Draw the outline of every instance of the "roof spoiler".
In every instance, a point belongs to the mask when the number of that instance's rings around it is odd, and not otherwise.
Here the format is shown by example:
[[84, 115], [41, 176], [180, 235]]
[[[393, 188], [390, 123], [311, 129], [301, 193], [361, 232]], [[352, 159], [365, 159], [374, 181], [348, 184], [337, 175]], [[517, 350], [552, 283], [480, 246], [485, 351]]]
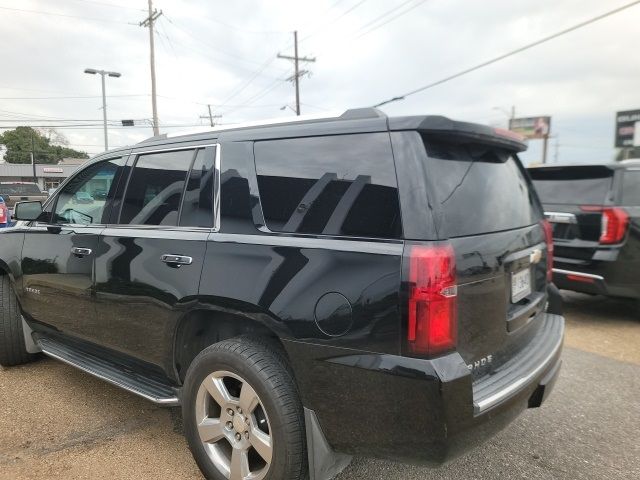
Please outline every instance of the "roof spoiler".
[[525, 151], [528, 147], [526, 139], [517, 133], [508, 130], [472, 123], [455, 121], [443, 116], [418, 116], [412, 117], [389, 118], [389, 130], [401, 130], [414, 129], [429, 135], [491, 145], [517, 152]]

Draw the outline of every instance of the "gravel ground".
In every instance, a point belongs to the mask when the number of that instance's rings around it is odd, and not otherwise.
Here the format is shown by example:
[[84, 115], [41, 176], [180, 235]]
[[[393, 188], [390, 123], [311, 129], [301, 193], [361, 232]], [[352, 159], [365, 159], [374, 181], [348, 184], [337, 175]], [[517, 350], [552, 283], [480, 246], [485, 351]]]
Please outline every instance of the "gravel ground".
[[[340, 475], [340, 480], [378, 479], [493, 479], [497, 478], [576, 479], [640, 479], [640, 319], [635, 317], [632, 303], [566, 293], [567, 339], [562, 374], [551, 397], [543, 407], [525, 412], [513, 425], [472, 452], [444, 467], [434, 470], [369, 459], [357, 459]], [[181, 420], [178, 410], [160, 408], [58, 362], [45, 359], [32, 364], [11, 369], [0, 369], [0, 479], [192, 479], [201, 478], [181, 434]]]

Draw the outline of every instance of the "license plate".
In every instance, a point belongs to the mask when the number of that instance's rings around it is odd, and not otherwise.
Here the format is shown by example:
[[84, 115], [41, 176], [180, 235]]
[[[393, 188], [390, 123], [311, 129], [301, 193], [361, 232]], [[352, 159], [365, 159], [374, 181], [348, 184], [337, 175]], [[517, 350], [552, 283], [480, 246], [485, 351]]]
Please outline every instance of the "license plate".
[[526, 269], [518, 272], [512, 273], [511, 280], [511, 300], [514, 304], [519, 301], [528, 296], [531, 292], [531, 273], [530, 269]]

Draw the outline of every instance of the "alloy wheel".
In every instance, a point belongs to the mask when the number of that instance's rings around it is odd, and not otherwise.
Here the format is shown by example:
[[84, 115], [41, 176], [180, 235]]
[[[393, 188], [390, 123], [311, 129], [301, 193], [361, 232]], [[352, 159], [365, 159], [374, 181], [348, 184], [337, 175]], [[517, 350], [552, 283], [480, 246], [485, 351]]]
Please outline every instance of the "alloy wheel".
[[239, 375], [226, 371], [216, 371], [205, 378], [199, 388], [196, 398], [195, 412], [198, 432], [204, 448], [209, 458], [220, 473], [230, 480], [260, 480], [266, 477], [272, 461], [273, 451], [273, 437], [269, 420], [261, 400], [251, 385]]

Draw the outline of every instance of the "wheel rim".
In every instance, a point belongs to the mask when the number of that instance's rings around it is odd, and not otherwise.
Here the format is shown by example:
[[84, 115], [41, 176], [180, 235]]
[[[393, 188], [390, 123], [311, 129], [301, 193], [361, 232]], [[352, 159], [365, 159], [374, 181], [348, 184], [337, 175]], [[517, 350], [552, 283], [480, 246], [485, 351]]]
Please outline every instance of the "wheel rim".
[[251, 385], [239, 375], [225, 371], [216, 371], [205, 378], [199, 388], [196, 399], [196, 423], [201, 442], [209, 458], [220, 473], [232, 480], [262, 480], [268, 472], [271, 464], [273, 452], [272, 430], [266, 411], [259, 397]]

